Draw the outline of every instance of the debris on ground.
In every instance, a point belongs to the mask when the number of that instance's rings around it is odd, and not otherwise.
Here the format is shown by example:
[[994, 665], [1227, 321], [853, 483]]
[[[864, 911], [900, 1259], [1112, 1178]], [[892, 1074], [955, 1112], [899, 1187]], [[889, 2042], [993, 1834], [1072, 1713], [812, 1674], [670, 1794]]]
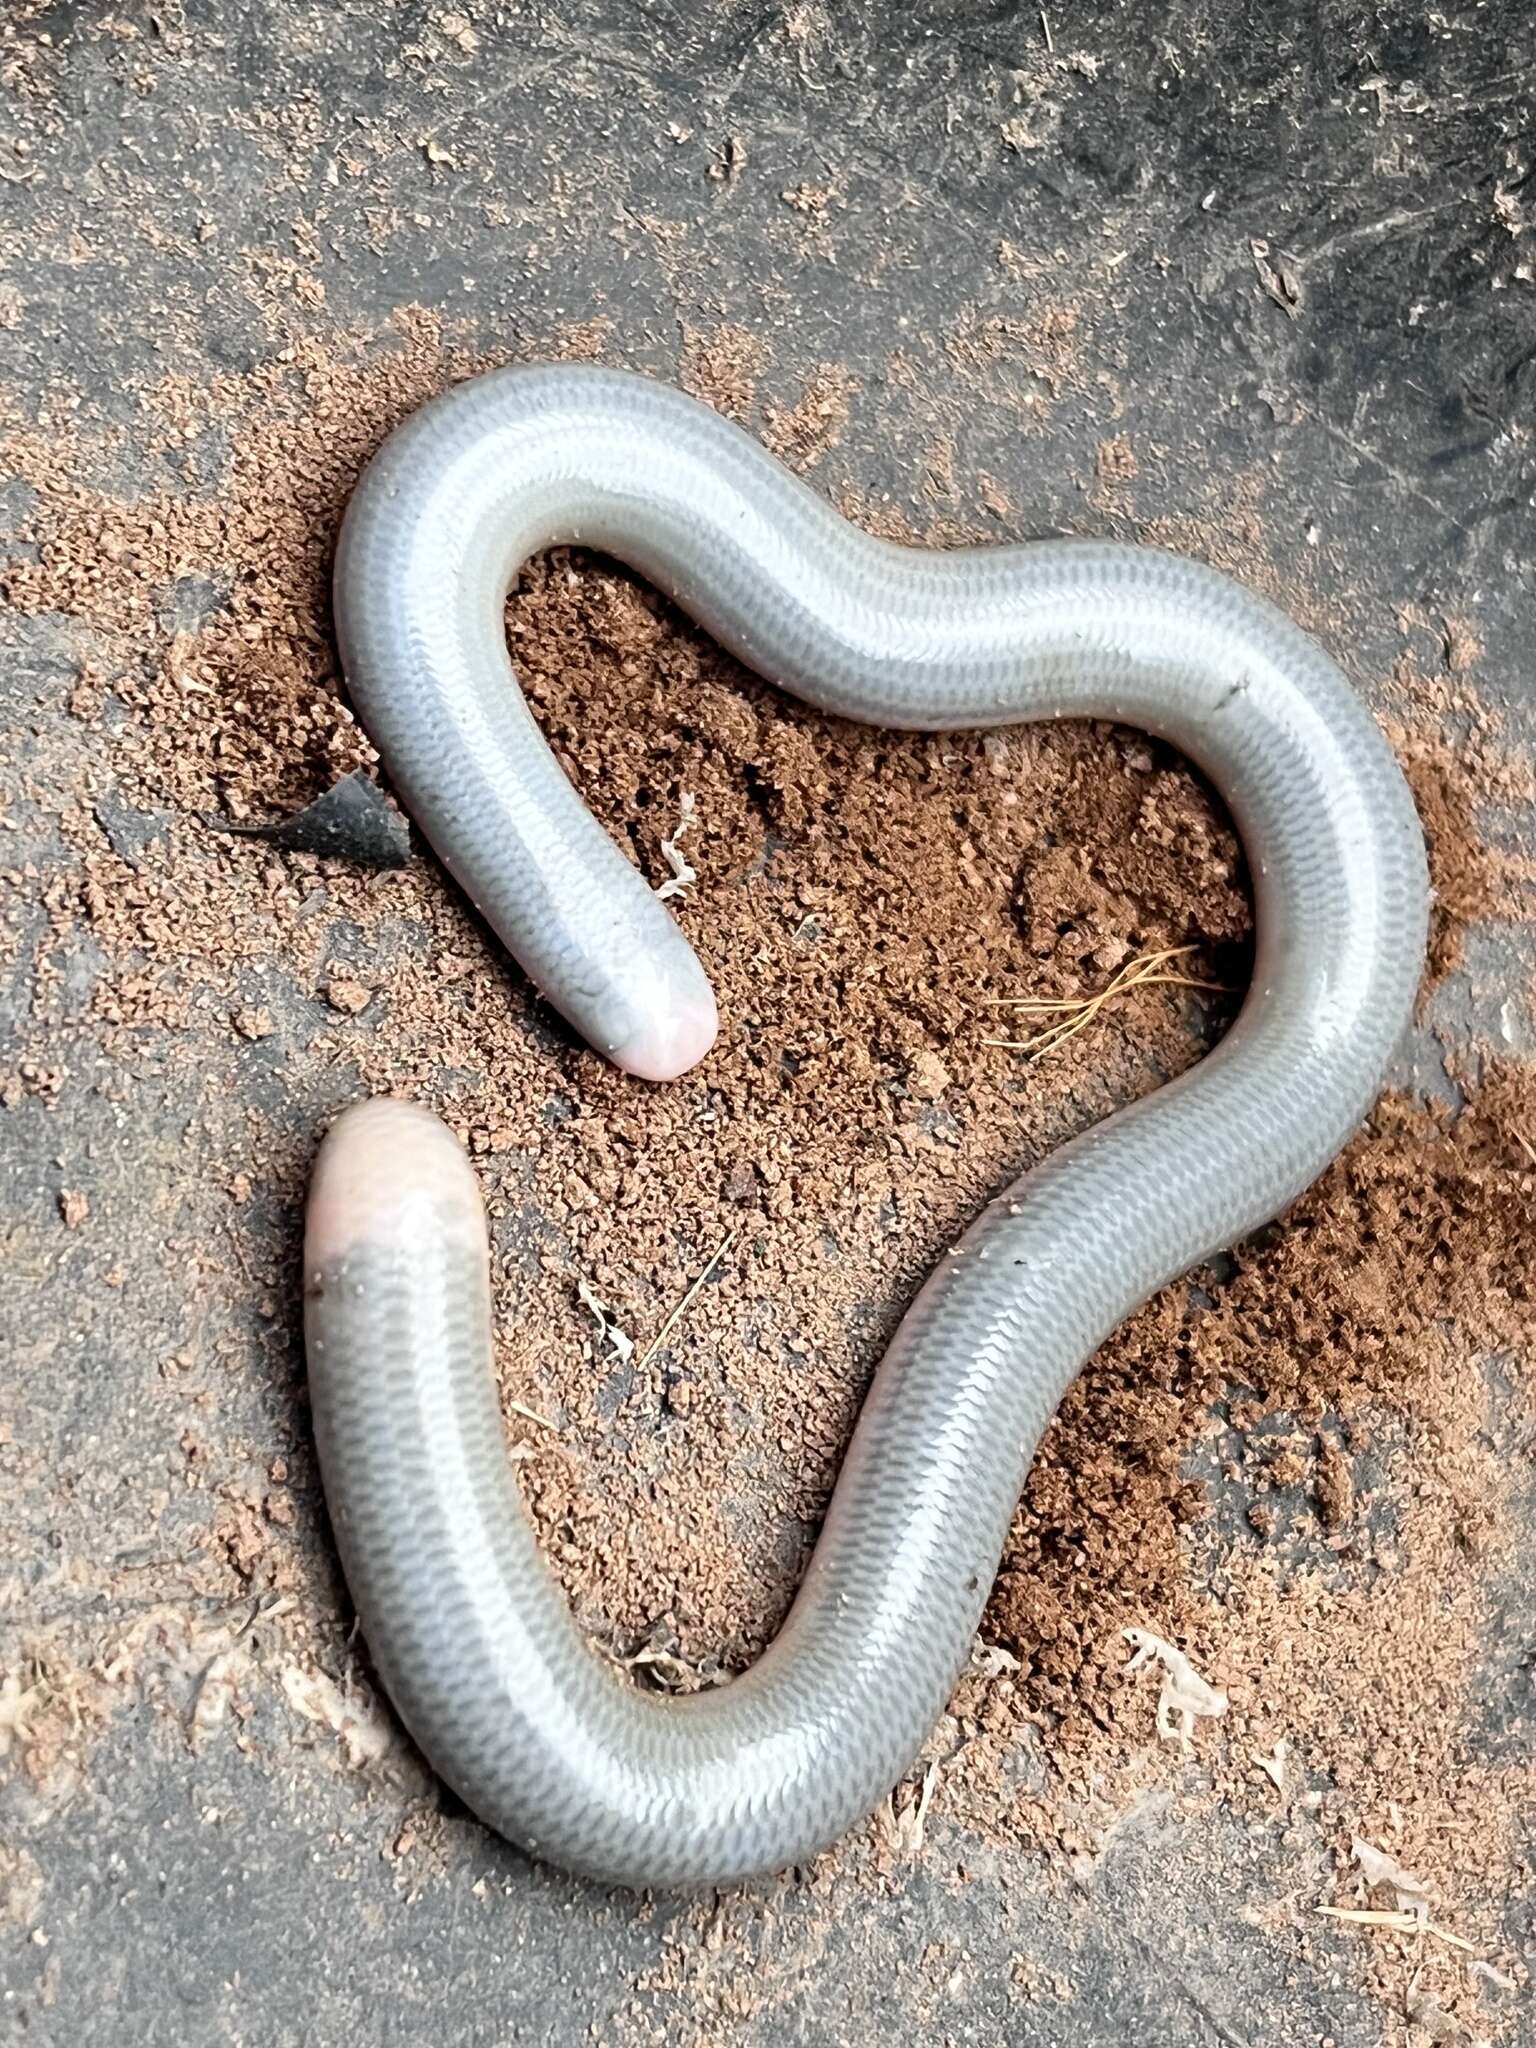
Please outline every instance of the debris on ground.
[[214, 819], [217, 829], [291, 851], [299, 851], [345, 860], [361, 867], [382, 870], [404, 866], [411, 857], [409, 826], [403, 814], [386, 798], [378, 783], [360, 768], [341, 778], [319, 798], [296, 813], [264, 825]]
[[1417, 1911], [1426, 1908], [1434, 1895], [1434, 1888], [1409, 1872], [1390, 1855], [1357, 1836], [1351, 1842], [1351, 1859], [1359, 1867], [1368, 1886], [1374, 1888], [1380, 1886], [1392, 1890], [1399, 1911]]
[[939, 1777], [940, 1765], [934, 1760], [927, 1763], [916, 1783], [897, 1787], [887, 1800], [883, 1814], [883, 1823], [890, 1847], [898, 1860], [915, 1861], [921, 1853], [925, 1839], [927, 1818]]
[[1131, 1626], [1122, 1632], [1135, 1651], [1125, 1668], [1129, 1676], [1153, 1661], [1162, 1667], [1163, 1678], [1156, 1709], [1157, 1732], [1164, 1740], [1177, 1740], [1187, 1752], [1193, 1749], [1192, 1739], [1196, 1718], [1219, 1718], [1227, 1713], [1229, 1703], [1227, 1694], [1211, 1686], [1176, 1647], [1151, 1631]]
[[306, 1720], [328, 1727], [338, 1736], [348, 1767], [357, 1770], [380, 1761], [393, 1746], [393, 1728], [384, 1711], [364, 1692], [343, 1687], [320, 1667], [287, 1664], [277, 1673], [281, 1690], [293, 1709]]
[[666, 900], [683, 894], [698, 881], [697, 872], [679, 847], [684, 834], [696, 824], [695, 797], [686, 791], [680, 798], [679, 818], [670, 836], [661, 840], [660, 850], [671, 872], [669, 877], [656, 887], [655, 894], [659, 900]]
[[600, 1335], [621, 1363], [627, 1363], [635, 1349], [634, 1342], [620, 1326], [611, 1310], [593, 1291], [584, 1278], [577, 1276], [577, 1296], [596, 1321]]

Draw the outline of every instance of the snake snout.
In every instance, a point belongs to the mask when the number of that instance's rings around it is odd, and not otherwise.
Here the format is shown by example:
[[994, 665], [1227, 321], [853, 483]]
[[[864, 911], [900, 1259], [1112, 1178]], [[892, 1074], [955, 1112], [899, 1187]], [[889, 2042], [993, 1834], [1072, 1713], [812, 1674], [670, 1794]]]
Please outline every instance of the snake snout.
[[718, 1011], [712, 991], [705, 985], [699, 993], [675, 999], [668, 1009], [646, 1023], [612, 1051], [611, 1058], [624, 1071], [655, 1083], [676, 1079], [697, 1064], [712, 1047], [718, 1030]]
[[324, 1271], [364, 1244], [413, 1251], [425, 1237], [442, 1234], [470, 1243], [484, 1243], [483, 1207], [474, 1173], [460, 1144], [448, 1127], [425, 1107], [398, 1098], [378, 1097], [350, 1105], [333, 1122], [316, 1161], [306, 1215], [305, 1272]]

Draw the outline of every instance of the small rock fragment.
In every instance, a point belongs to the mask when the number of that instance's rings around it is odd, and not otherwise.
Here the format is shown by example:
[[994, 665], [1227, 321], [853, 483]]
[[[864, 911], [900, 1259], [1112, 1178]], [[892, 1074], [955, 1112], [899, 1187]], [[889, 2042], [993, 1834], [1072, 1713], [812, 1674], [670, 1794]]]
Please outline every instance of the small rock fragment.
[[1286, 1796], [1290, 1745], [1285, 1737], [1281, 1737], [1275, 1743], [1272, 1754], [1267, 1756], [1256, 1754], [1254, 1760], [1259, 1769], [1266, 1774], [1283, 1800]]
[[324, 987], [325, 999], [331, 1008], [348, 1015], [357, 1015], [366, 1009], [372, 997], [372, 991], [364, 984], [350, 977], [339, 975], [331, 978]]
[[1020, 1659], [1000, 1644], [977, 1641], [973, 1648], [970, 1668], [983, 1677], [993, 1678], [1018, 1672], [1021, 1668]]
[[906, 1075], [906, 1085], [911, 1094], [921, 1099], [932, 1100], [942, 1095], [952, 1082], [952, 1076], [938, 1055], [924, 1047], [911, 1056]]

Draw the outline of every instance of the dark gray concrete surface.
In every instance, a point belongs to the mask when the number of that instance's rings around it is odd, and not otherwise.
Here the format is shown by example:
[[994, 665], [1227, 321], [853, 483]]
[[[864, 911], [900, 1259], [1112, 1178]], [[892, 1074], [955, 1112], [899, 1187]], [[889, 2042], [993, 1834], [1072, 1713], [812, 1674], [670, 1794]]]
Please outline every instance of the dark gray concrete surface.
[[[764, 340], [763, 399], [793, 400], [817, 363], [843, 364], [862, 386], [846, 435], [816, 476], [927, 519], [983, 519], [978, 478], [1005, 480], [1008, 534], [1137, 529], [1137, 517], [1091, 497], [1098, 443], [1112, 433], [1163, 453], [1134, 510], [1215, 539], [1244, 511], [1228, 480], [1260, 479], [1263, 545], [1282, 589], [1315, 615], [1348, 621], [1342, 658], [1365, 684], [1408, 648], [1429, 662], [1438, 617], [1470, 619], [1486, 649], [1479, 685], [1531, 736], [1536, 270], [1532, 24], [1521, 5], [1059, 4], [1036, 6], [667, 4], [462, 5], [476, 48], [442, 28], [453, 7], [259, 0], [10, 7], [0, 39], [4, 385], [23, 418], [46, 390], [77, 388], [130, 429], [146, 376], [249, 368], [277, 345], [237, 282], [241, 251], [291, 252], [296, 210], [316, 226], [304, 266], [325, 286], [324, 323], [365, 335], [410, 300], [445, 311], [483, 341], [534, 350], [568, 323], [607, 318], [609, 359], [675, 377], [688, 335], [736, 322]], [[901, 2032], [955, 2044], [1376, 2047], [1389, 2023], [1358, 1988], [1354, 1939], [1321, 1930], [1306, 1963], [1264, 1928], [1268, 1901], [1325, 1883], [1322, 1828], [1298, 1817], [1286, 1835], [1151, 1801], [1075, 1867], [979, 1847], [935, 1816], [925, 1860], [877, 1886], [777, 1882], [702, 1909], [598, 1893], [528, 1864], [457, 1811], [383, 1719], [362, 1730], [388, 1754], [355, 1770], [335, 1732], [292, 1706], [283, 1594], [255, 1580], [241, 1599], [210, 1600], [191, 1565], [211, 1501], [174, 1483], [190, 1392], [222, 1484], [264, 1486], [273, 1456], [289, 1458], [310, 1604], [334, 1617], [327, 1668], [355, 1668], [306, 1435], [294, 1278], [297, 1197], [315, 1124], [352, 1091], [348, 1074], [295, 1051], [311, 1001], [275, 961], [250, 987], [280, 1026], [255, 1052], [221, 1027], [143, 1037], [131, 1066], [102, 1053], [84, 945], [54, 995], [63, 1087], [2, 1111], [0, 1674], [44, 1654], [115, 1690], [105, 1721], [45, 1794], [0, 1756], [0, 2025], [18, 2042], [171, 2044], [858, 2043]], [[67, 860], [29, 793], [96, 742], [62, 707], [87, 649], [76, 620], [0, 620], [10, 860]], [[1006, 350], [963, 374], [947, 344], [966, 322], [1018, 311], [1028, 272], [1079, 309], [1076, 373], [1055, 390]], [[1529, 933], [1492, 934], [1438, 999], [1431, 1026], [1493, 1031]], [[1490, 1741], [1529, 1682], [1530, 1586], [1511, 1585], [1488, 1667]], [[13, 902], [0, 1068], [16, 1057], [45, 907], [26, 890]], [[206, 445], [174, 477], [123, 467], [124, 492], [216, 481], [222, 451]], [[262, 1144], [258, 1191], [232, 1221], [222, 1182]], [[809, 182], [832, 193], [815, 233], [782, 195]], [[1439, 1047], [1427, 1030], [1403, 1068], [1442, 1088]], [[61, 1189], [88, 1192], [94, 1227], [60, 1231]], [[938, 429], [954, 439], [953, 488], [924, 469]], [[124, 848], [157, 822], [131, 813], [102, 820]], [[21, 525], [28, 507], [0, 477], [0, 517]], [[326, 179], [346, 151], [367, 157], [366, 178]], [[220, 1719], [222, 1673], [240, 1673], [238, 1704]], [[1021, 1955], [1049, 1988], [1019, 1994]]]

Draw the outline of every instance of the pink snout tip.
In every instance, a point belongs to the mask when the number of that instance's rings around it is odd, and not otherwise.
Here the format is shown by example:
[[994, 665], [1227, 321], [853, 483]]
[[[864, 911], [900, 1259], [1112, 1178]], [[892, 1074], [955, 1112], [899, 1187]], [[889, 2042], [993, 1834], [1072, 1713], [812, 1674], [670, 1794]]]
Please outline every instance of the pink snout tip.
[[718, 1012], [712, 991], [676, 1007], [611, 1052], [612, 1061], [622, 1070], [655, 1083], [677, 1079], [703, 1059], [715, 1041], [718, 1030]]
[[343, 1257], [359, 1244], [385, 1245], [404, 1251], [449, 1234], [466, 1242], [484, 1245], [484, 1211], [477, 1181], [468, 1158], [450, 1128], [423, 1106], [393, 1097], [375, 1097], [349, 1106], [333, 1123], [321, 1147], [312, 1174], [306, 1210], [305, 1270], [317, 1270]]

